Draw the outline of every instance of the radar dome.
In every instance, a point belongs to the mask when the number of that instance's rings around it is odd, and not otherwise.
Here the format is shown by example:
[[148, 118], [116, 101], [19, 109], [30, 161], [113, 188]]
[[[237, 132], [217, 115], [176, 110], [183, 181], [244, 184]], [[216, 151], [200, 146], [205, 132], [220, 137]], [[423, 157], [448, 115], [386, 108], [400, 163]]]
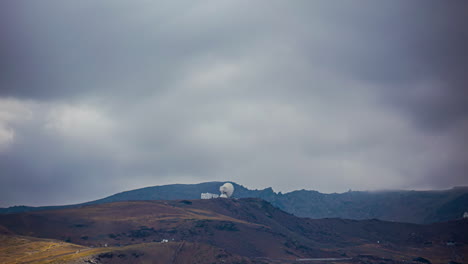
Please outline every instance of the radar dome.
[[228, 198], [231, 197], [234, 191], [234, 186], [230, 183], [229, 182], [224, 184], [219, 189], [221, 193], [220, 197], [224, 198]]

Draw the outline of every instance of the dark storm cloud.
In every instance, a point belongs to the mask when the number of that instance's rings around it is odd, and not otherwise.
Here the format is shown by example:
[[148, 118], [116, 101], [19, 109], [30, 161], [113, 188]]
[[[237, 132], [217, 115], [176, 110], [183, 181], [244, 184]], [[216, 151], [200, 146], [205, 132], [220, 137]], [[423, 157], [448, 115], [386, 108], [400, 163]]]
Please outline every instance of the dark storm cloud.
[[434, 1], [423, 7], [414, 2], [408, 7], [414, 11], [404, 21], [402, 33], [402, 40], [407, 43], [409, 52], [408, 57], [413, 60], [411, 69], [407, 72], [414, 75], [413, 79], [397, 88], [393, 95], [394, 103], [401, 106], [411, 114], [416, 122], [425, 129], [440, 130], [467, 119], [468, 115], [468, 76], [465, 71], [468, 67], [468, 52], [466, 48], [468, 44], [468, 31], [467, 25], [468, 3], [461, 1], [446, 3]]
[[[231, 35], [229, 24], [217, 25], [203, 18], [203, 4], [200, 11], [188, 2], [158, 4], [146, 2], [138, 6], [128, 2], [100, 3], [85, 1], [78, 3], [65, 3], [53, 0], [50, 4], [38, 3], [18, 3], [8, 6], [8, 11], [15, 15], [8, 23], [9, 27], [6, 33], [8, 41], [5, 53], [8, 59], [4, 61], [5, 69], [10, 69], [2, 89], [2, 95], [46, 99], [101, 93], [108, 95], [116, 92], [127, 95], [137, 94], [139, 97], [155, 91], [166, 89], [168, 80], [178, 79], [183, 72], [185, 65], [205, 54], [225, 52], [234, 56], [237, 50], [242, 48], [235, 41], [242, 36]], [[193, 25], [190, 18], [192, 12], [197, 20]]]
[[323, 191], [343, 191], [349, 189], [416, 188], [443, 188], [466, 184], [466, 137], [468, 133], [467, 80], [467, 6], [466, 2], [406, 1], [379, 2], [367, 1], [334, 3], [327, 1], [218, 1], [172, 2], [81, 1], [72, 3], [60, 1], [22, 2], [14, 1], [1, 3], [0, 82], [0, 205], [23, 204], [61, 204], [88, 200], [123, 190], [157, 184], [229, 179], [255, 188], [272, 186], [280, 192], [306, 187]]
[[[3, 11], [13, 14], [8, 24], [7, 38], [5, 54], [7, 59], [2, 62], [4, 68], [8, 69], [6, 78], [2, 78], [2, 95], [28, 98], [51, 99], [87, 94], [96, 91], [112, 91], [123, 89], [117, 85], [119, 81], [128, 80], [126, 85], [141, 92], [148, 88], [135, 80], [143, 81], [151, 73], [142, 69], [154, 66], [151, 72], [161, 83], [170, 73], [167, 69], [171, 68], [169, 59], [171, 50], [160, 46], [172, 46], [168, 43], [164, 43], [165, 37], [156, 42], [151, 40], [146, 28], [142, 28], [127, 22], [137, 16], [130, 8], [128, 15], [125, 11], [130, 6], [116, 3], [110, 9], [97, 3], [86, 2], [66, 4], [58, 1], [46, 3], [16, 3], [9, 6]], [[118, 78], [124, 74], [126, 78]], [[150, 41], [140, 41], [146, 38]], [[155, 61], [164, 62], [154, 64]]]

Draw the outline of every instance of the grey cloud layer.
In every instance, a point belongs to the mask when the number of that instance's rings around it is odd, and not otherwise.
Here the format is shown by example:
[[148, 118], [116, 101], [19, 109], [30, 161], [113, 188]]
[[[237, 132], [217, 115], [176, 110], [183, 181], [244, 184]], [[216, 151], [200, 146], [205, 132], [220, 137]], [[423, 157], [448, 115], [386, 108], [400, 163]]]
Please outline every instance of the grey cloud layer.
[[165, 3], [145, 1], [137, 4], [123, 1], [82, 1], [71, 4], [59, 0], [33, 3], [4, 3], [1, 31], [6, 40], [0, 45], [2, 75], [0, 79], [0, 150], [1, 190], [0, 205], [63, 203], [84, 201], [131, 188], [174, 182], [193, 182], [230, 179], [254, 187], [272, 186], [279, 191], [306, 188], [324, 191], [343, 191], [349, 189], [416, 188], [443, 188], [467, 183], [466, 137], [468, 133], [467, 54], [468, 30], [465, 26], [468, 4], [461, 1], [444, 4], [426, 1], [377, 3], [370, 1], [335, 3], [327, 1], [257, 1], [214, 1]]

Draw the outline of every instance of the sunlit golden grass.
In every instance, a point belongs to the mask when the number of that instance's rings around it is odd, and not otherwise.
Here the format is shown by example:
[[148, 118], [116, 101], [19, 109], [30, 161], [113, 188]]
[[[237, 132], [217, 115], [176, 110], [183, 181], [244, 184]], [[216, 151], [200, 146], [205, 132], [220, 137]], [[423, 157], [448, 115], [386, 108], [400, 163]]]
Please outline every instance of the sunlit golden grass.
[[20, 236], [0, 235], [0, 263], [5, 264], [44, 264], [63, 263], [89, 256], [111, 251], [116, 249], [111, 247], [107, 248], [91, 248], [78, 245], [55, 240]]
[[0, 238], [0, 263], [8, 264], [13, 263], [34, 263], [38, 260], [52, 258], [55, 256], [74, 253], [80, 250], [84, 250], [86, 247], [49, 239], [42, 239], [18, 236], [1, 236]]

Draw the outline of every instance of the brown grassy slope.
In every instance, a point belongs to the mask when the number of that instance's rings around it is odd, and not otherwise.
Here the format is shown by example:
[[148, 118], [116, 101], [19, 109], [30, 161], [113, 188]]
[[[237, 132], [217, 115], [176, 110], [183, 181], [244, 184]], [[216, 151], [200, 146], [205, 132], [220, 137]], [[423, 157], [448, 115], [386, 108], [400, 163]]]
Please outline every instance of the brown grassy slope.
[[[275, 230], [288, 229], [290, 233], [299, 234], [312, 240], [322, 249], [340, 253], [352, 257], [364, 254], [372, 255], [400, 261], [407, 262], [417, 257], [424, 257], [435, 263], [447, 263], [451, 260], [464, 263], [463, 259], [468, 257], [468, 220], [462, 220], [425, 225], [390, 222], [375, 220], [364, 220], [360, 221], [343, 219], [315, 219], [299, 218], [284, 212], [272, 206], [267, 202], [254, 199], [244, 199], [240, 201], [221, 200], [215, 203], [202, 200], [194, 200], [191, 207], [208, 208], [212, 211], [254, 223], [261, 223], [270, 227]], [[456, 241], [456, 246], [446, 246], [447, 241]], [[371, 261], [366, 258], [362, 261]]]
[[0, 235], [0, 263], [4, 264], [23, 263], [47, 263], [63, 256], [74, 255], [80, 250], [82, 256], [86, 251], [88, 255], [97, 253], [99, 249], [92, 250], [83, 246], [67, 243], [61, 241], [50, 239], [43, 239], [28, 237], [9, 235]]
[[[404, 256], [412, 256], [406, 249], [413, 248], [426, 248], [428, 243], [438, 246], [452, 240], [462, 244], [468, 244], [468, 221], [459, 221], [425, 226], [421, 225], [396, 223], [373, 220], [360, 221], [337, 219], [322, 219], [316, 220], [295, 217], [282, 211], [259, 199], [216, 199], [210, 200], [175, 201], [144, 201], [122, 202], [88, 206], [71, 209], [23, 213], [0, 216], [0, 224], [18, 234], [67, 240], [85, 246], [102, 246], [106, 243], [110, 246], [120, 246], [158, 241], [165, 239], [176, 242], [187, 241], [206, 244], [225, 249], [229, 252], [249, 257], [265, 257], [275, 259], [289, 259], [315, 257], [338, 256], [343, 252], [350, 256], [358, 254], [356, 248], [377, 248], [376, 253], [390, 249], [394, 252], [406, 252]], [[450, 249], [446, 247], [444, 255], [450, 254]]]
[[[95, 255], [93, 259], [96, 262], [104, 264], [129, 264], [152, 263], [172, 263], [176, 264], [189, 263], [193, 264], [216, 263], [243, 263], [248, 264], [253, 262], [247, 258], [232, 254], [225, 251], [225, 250], [204, 244], [184, 242], [170, 242], [168, 243], [146, 243], [128, 246], [120, 248], [113, 248], [112, 251]], [[70, 264], [74, 264], [72, 261]]]
[[375, 219], [369, 220], [354, 220], [333, 218], [323, 219], [318, 219], [300, 218], [285, 212], [273, 206], [269, 203], [265, 201], [256, 199], [243, 199], [239, 200], [219, 199], [215, 202], [208, 200], [193, 200], [193, 203], [186, 207], [195, 208], [204, 208], [207, 210], [252, 223], [262, 224], [282, 233], [299, 233], [313, 240], [322, 246], [327, 245], [339, 245], [343, 246], [370, 243], [381, 242], [412, 246], [424, 246], [428, 242], [444, 244], [448, 241], [455, 241], [459, 243], [468, 244], [468, 219], [424, 225], [383, 221]]
[[163, 263], [252, 263], [249, 259], [228, 253], [225, 250], [202, 244], [183, 242], [155, 243], [147, 243], [132, 245], [124, 247], [113, 247], [91, 248], [55, 240], [9, 235], [0, 235], [0, 263], [5, 264], [40, 264], [91, 263], [89, 261], [102, 264], [110, 263], [114, 264]]
[[[326, 256], [334, 254], [321, 251], [314, 242], [286, 229], [280, 229], [257, 222], [253, 222], [218, 212], [210, 208], [219, 205], [209, 205], [226, 202], [219, 200], [211, 200], [203, 204], [197, 205], [199, 201], [149, 201], [119, 202], [106, 204], [87, 206], [79, 208], [49, 211], [33, 212], [0, 216], [0, 223], [18, 234], [39, 237], [59, 239], [87, 246], [102, 246], [106, 243], [110, 246], [116, 246], [152, 242], [167, 239], [174, 241], [186, 241], [199, 242], [226, 249], [230, 252], [249, 257], [265, 256], [275, 258], [288, 258]], [[231, 200], [229, 203], [241, 206], [242, 202]]]

